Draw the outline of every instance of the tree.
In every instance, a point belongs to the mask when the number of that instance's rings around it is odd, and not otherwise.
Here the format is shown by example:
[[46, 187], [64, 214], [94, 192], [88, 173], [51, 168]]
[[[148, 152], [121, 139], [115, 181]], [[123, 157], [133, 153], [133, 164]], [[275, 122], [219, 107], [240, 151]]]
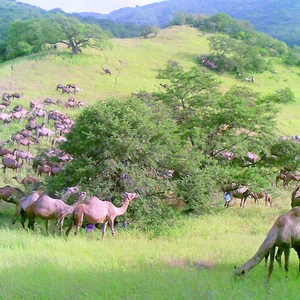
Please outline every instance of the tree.
[[68, 17], [62, 14], [57, 14], [47, 20], [47, 25], [43, 29], [44, 33], [43, 35], [44, 39], [44, 43], [55, 44], [61, 43], [67, 45], [71, 49], [73, 54], [77, 54], [83, 50], [81, 49], [88, 47], [96, 49], [100, 51], [112, 47], [108, 40], [108, 35], [97, 25], [93, 24], [89, 24], [80, 22], [77, 18], [72, 17]]
[[173, 215], [169, 199], [181, 199], [185, 204], [186, 210], [204, 211], [210, 209], [215, 200], [215, 192], [221, 190], [225, 183], [238, 181], [246, 184], [252, 188], [260, 188], [269, 187], [274, 175], [274, 170], [291, 164], [300, 153], [300, 147], [298, 143], [289, 144], [280, 142], [276, 134], [276, 121], [277, 109], [273, 102], [248, 88], [235, 86], [223, 94], [220, 90], [220, 84], [216, 78], [195, 68], [185, 71], [181, 65], [174, 61], [169, 61], [165, 69], [160, 71], [158, 77], [169, 81], [167, 88], [152, 94], [142, 92], [126, 101], [116, 99], [108, 100], [104, 103], [100, 102], [82, 112], [77, 122], [67, 137], [68, 141], [60, 146], [65, 151], [71, 154], [74, 158], [60, 174], [52, 179], [48, 187], [58, 191], [64, 184], [71, 185], [80, 184], [95, 194], [114, 200], [117, 195], [118, 200], [125, 191], [138, 191], [144, 200], [134, 202], [129, 213], [135, 219], [142, 218], [144, 223], [160, 220], [166, 215]]
[[2, 55], [6, 59], [11, 59], [20, 56], [27, 55], [41, 51], [46, 44], [50, 44], [55, 45], [61, 43], [66, 45], [71, 49], [73, 54], [82, 53], [82, 49], [88, 47], [100, 50], [111, 48], [111, 44], [109, 43], [108, 36], [98, 25], [83, 23], [75, 18], [68, 17], [60, 13], [58, 13], [53, 16], [48, 18], [39, 18], [31, 20], [27, 20], [23, 21], [19, 20], [12, 22], [4, 36], [0, 49]]

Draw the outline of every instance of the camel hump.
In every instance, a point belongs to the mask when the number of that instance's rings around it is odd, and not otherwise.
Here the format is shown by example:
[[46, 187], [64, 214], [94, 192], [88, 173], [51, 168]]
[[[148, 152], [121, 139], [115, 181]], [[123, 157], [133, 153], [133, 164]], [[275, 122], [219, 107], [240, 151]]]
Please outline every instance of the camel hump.
[[242, 186], [244, 187], [239, 188], [237, 191], [242, 194], [246, 192], [248, 189], [248, 187], [246, 186]]

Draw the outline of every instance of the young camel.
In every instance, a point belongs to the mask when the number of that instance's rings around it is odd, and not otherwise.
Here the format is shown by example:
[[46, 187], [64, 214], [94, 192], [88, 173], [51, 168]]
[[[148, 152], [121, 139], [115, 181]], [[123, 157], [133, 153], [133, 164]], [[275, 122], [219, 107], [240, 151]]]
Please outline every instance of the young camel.
[[68, 205], [64, 202], [68, 196], [79, 190], [78, 187], [68, 188], [62, 199], [56, 199], [52, 198], [45, 194], [43, 194], [35, 201], [28, 206], [26, 210], [26, 213], [29, 219], [28, 228], [34, 230], [34, 225], [36, 217], [40, 218], [46, 221], [46, 231], [48, 235], [49, 221], [54, 219], [56, 222], [54, 227], [53, 234], [55, 234], [55, 230], [57, 225], [61, 226], [60, 227], [60, 235], [62, 235], [64, 218], [68, 215], [72, 213], [76, 206], [82, 202], [86, 197], [86, 192], [80, 192], [78, 199], [72, 206]]
[[[256, 199], [265, 199], [265, 206], [267, 206], [268, 202], [272, 208], [272, 202], [271, 195], [268, 193], [260, 192], [256, 192], [258, 193], [253, 193], [256, 197]], [[251, 194], [250, 197], [252, 197]]]
[[289, 264], [289, 260], [290, 248], [293, 247], [298, 255], [299, 260], [299, 264], [298, 275], [300, 272], [300, 207], [293, 207], [290, 211], [279, 216], [270, 230], [266, 238], [256, 253], [251, 259], [235, 270], [235, 276], [238, 277], [244, 276], [246, 272], [250, 271], [254, 267], [258, 264], [266, 257], [270, 254], [270, 262], [268, 274], [269, 279], [273, 270], [274, 265], [275, 251], [277, 246], [279, 251], [276, 256], [280, 256], [283, 251], [285, 255], [285, 265], [286, 275], [288, 274]]
[[114, 228], [114, 221], [116, 217], [125, 214], [130, 202], [140, 196], [136, 193], [125, 193], [123, 200], [122, 206], [118, 207], [114, 206], [111, 202], [107, 201], [102, 201], [98, 198], [94, 196], [86, 203], [81, 204], [76, 207], [73, 213], [73, 220], [66, 232], [67, 237], [74, 224], [76, 228], [75, 234], [77, 235], [82, 224], [84, 220], [92, 224], [103, 223], [102, 232], [102, 239], [103, 241], [106, 230], [107, 224], [108, 224], [112, 232], [113, 237], [115, 233]]

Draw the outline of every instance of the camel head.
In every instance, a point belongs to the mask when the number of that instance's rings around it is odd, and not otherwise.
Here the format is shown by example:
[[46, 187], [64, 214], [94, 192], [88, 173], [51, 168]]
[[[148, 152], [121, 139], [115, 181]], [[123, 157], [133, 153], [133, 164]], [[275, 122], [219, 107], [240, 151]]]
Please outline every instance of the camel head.
[[236, 267], [235, 265], [234, 269], [235, 268], [234, 276], [235, 280], [240, 279], [244, 277], [245, 277], [245, 272], [246, 274], [245, 270], [240, 267]]
[[129, 202], [136, 198], [139, 198], [140, 197], [138, 193], [127, 193], [126, 191], [125, 195], [125, 199], [129, 200]]
[[66, 194], [64, 195], [70, 196], [68, 195], [79, 193], [80, 187], [79, 185], [72, 187], [68, 187], [66, 190]]

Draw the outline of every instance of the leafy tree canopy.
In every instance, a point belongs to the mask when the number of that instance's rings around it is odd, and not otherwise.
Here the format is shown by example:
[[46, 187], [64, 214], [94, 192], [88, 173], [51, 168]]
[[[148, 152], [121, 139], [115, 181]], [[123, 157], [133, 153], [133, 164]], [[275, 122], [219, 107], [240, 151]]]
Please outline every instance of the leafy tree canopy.
[[115, 99], [87, 108], [82, 112], [77, 122], [67, 137], [68, 141], [60, 146], [63, 150], [73, 155], [74, 158], [64, 171], [50, 181], [49, 188], [55, 190], [60, 189], [62, 184], [72, 185], [79, 183], [93, 194], [110, 199], [114, 202], [126, 191], [138, 191], [142, 196], [142, 200], [133, 203], [133, 210], [129, 210], [129, 215], [133, 218], [149, 222], [161, 219], [161, 215], [172, 215], [172, 204], [183, 201], [187, 210], [204, 211], [211, 208], [217, 194], [227, 182], [239, 181], [248, 185], [252, 188], [270, 188], [270, 183], [274, 178], [274, 171], [291, 164], [296, 167], [295, 157], [300, 157], [300, 144], [280, 141], [276, 135], [276, 105], [267, 97], [262, 97], [248, 88], [235, 86], [225, 93], [220, 92], [219, 83], [213, 76], [203, 72], [198, 68], [192, 68], [186, 72], [177, 62], [170, 61], [164, 70], [159, 73], [158, 77], [167, 81], [166, 88], [159, 92], [151, 94], [142, 92], [126, 101]]

